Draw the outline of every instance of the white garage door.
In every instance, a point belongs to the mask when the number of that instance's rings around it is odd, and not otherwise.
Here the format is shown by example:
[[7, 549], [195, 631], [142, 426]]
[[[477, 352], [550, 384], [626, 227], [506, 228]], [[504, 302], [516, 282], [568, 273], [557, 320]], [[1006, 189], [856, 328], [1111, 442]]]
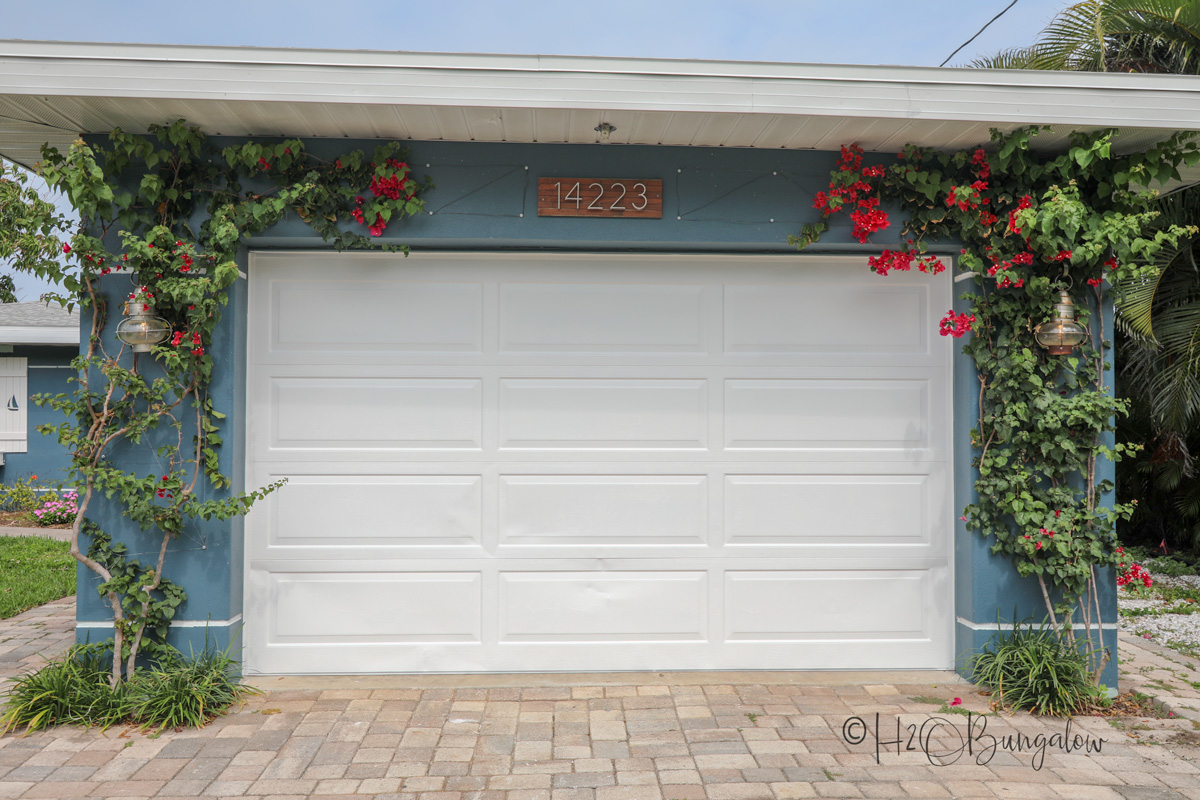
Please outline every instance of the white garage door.
[[460, 254], [399, 256], [269, 252], [254, 254], [250, 266], [247, 481], [256, 486], [287, 476], [289, 484], [253, 511], [247, 523], [246, 668], [265, 673], [316, 673], [849, 668], [948, 668], [952, 664], [949, 341], [936, 335], [936, 320], [951, 303], [948, 276], [871, 274], [862, 258], [719, 256]]

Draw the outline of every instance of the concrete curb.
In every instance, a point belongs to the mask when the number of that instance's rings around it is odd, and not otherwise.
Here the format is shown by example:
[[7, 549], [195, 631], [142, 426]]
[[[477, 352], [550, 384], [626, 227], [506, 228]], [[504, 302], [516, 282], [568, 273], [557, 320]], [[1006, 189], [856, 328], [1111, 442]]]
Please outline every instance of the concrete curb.
[[71, 537], [71, 531], [67, 529], [32, 527], [24, 527], [12, 526], [10, 527], [0, 527], [0, 536], [19, 537], [36, 536], [53, 539], [60, 541], [70, 541]]

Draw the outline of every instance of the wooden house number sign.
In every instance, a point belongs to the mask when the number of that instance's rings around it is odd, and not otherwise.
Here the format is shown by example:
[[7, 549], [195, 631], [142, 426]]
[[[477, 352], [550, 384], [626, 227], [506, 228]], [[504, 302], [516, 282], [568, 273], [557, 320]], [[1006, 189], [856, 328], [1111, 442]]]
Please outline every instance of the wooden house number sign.
[[662, 219], [662, 181], [658, 179], [600, 179], [578, 178], [544, 178], [538, 178], [538, 215], [568, 217], [617, 217]]

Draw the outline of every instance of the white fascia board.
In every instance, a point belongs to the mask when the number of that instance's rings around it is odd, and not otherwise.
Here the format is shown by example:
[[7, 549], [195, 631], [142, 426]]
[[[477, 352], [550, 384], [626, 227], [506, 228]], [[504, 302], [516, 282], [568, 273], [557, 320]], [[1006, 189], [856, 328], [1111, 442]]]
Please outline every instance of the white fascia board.
[[997, 124], [1053, 124], [1080, 127], [1112, 126], [1177, 130], [1200, 130], [1200, 78], [1188, 76], [832, 65], [776, 64], [550, 56], [513, 56], [144, 45], [117, 45], [0, 41], [0, 93], [49, 98], [54, 96], [268, 102], [453, 107], [721, 113], [976, 121]]
[[78, 345], [80, 341], [80, 332], [78, 327], [36, 327], [32, 326], [22, 327], [15, 326], [11, 327], [0, 327], [0, 343], [9, 344], [36, 345]]

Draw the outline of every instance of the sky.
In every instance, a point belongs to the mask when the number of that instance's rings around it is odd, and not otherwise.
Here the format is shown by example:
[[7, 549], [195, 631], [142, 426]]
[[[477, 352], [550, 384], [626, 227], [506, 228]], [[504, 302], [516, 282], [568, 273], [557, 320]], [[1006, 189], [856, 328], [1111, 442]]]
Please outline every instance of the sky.
[[[0, 0], [0, 39], [96, 42], [218, 45], [400, 51], [611, 56], [720, 60], [937, 66], [1012, 1], [1006, 0], [858, 0], [852, 3], [825, 0], [523, 0], [504, 3], [486, 0], [361, 0], [341, 4], [312, 0], [206, 0], [200, 3], [156, 0], [111, 0], [107, 3], [57, 0], [51, 9], [28, 0]], [[1020, 0], [950, 61], [949, 66], [965, 66], [974, 58], [1030, 43], [1068, 0]], [[19, 300], [35, 300], [45, 287], [17, 275]]]

